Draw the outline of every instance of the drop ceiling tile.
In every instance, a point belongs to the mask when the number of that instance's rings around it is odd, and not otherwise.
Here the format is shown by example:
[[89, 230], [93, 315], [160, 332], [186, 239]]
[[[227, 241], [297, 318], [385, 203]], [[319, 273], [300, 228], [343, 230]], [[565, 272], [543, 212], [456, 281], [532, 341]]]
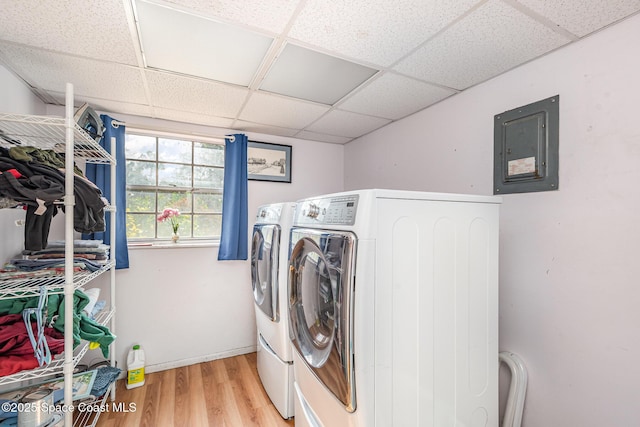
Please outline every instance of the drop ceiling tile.
[[[152, 114], [152, 110], [150, 106], [146, 105], [134, 104], [108, 100], [76, 95], [74, 98], [74, 103], [75, 107], [80, 107], [82, 104], [87, 103], [98, 112], [105, 112], [109, 114], [113, 114], [113, 117], [117, 118], [117, 114], [124, 114], [150, 117]], [[55, 99], [58, 104], [63, 105], [65, 104], [65, 92], [56, 92], [50, 91], [49, 94]]]
[[147, 67], [156, 68], [244, 86], [249, 85], [272, 43], [273, 39], [249, 30], [182, 12], [177, 10], [138, 0], [136, 6], [143, 52]]
[[581, 37], [612, 23], [640, 10], [640, 0], [609, 0], [605, 1], [599, 0], [518, 0], [521, 3], [569, 31]]
[[317, 119], [330, 109], [329, 107], [311, 103], [259, 92], [254, 92], [249, 99], [249, 100], [241, 113], [239, 119], [251, 122], [266, 124], [280, 127], [296, 129], [301, 129]]
[[281, 33], [291, 18], [300, 0], [287, 0], [271, 1], [267, 2], [263, 0], [219, 0], [215, 1], [207, 0], [168, 0], [168, 2], [193, 11], [208, 17], [216, 17], [243, 25], [254, 27], [269, 31], [273, 33]]
[[333, 110], [304, 130], [331, 135], [355, 138], [388, 124], [391, 120], [368, 116], [341, 110]]
[[181, 110], [209, 115], [216, 115], [235, 119], [249, 93], [247, 89], [206, 80], [190, 78], [185, 76], [153, 71], [145, 71], [149, 89], [151, 101], [154, 106], [176, 110]]
[[323, 134], [314, 132], [306, 131], [301, 131], [294, 136], [301, 139], [338, 144], [345, 144], [354, 138], [349, 137], [345, 137]]
[[273, 126], [239, 120], [233, 124], [233, 128], [239, 131], [251, 132], [272, 135], [284, 136], [291, 137], [298, 133], [298, 129], [293, 129], [281, 127]]
[[377, 70], [302, 47], [291, 44], [287, 44], [278, 56], [260, 85], [260, 89], [265, 91], [330, 105], [335, 103], [375, 74]]
[[93, 106], [97, 110], [107, 112], [111, 115], [116, 118], [118, 114], [123, 114], [149, 117], [152, 115], [151, 108], [147, 105], [132, 104], [102, 100], [98, 100], [91, 98], [86, 98], [82, 97], [77, 99], [88, 103]]
[[431, 0], [358, 0], [344, 1], [308, 0], [289, 32], [290, 37], [355, 59], [385, 66], [389, 66], [471, 8], [478, 0], [441, 1]]
[[74, 93], [78, 96], [86, 96], [127, 103], [140, 104], [148, 104], [146, 96], [141, 71], [134, 67], [88, 59], [18, 46], [0, 42], [0, 52], [10, 66], [27, 81], [33, 86], [49, 91], [59, 91], [64, 90], [66, 83], [70, 81], [74, 86]]
[[394, 69], [400, 72], [442, 85], [458, 89], [464, 89], [497, 75], [527, 61], [568, 43], [568, 39], [513, 8], [497, 0], [491, 0], [423, 46], [413, 54], [398, 64]]
[[233, 122], [233, 119], [219, 117], [191, 112], [161, 108], [154, 108], [155, 114], [151, 116], [153, 117], [161, 119], [174, 121], [195, 124], [226, 128], [230, 128]]
[[399, 119], [422, 109], [456, 93], [455, 91], [438, 87], [407, 77], [391, 73], [386, 73], [369, 84], [339, 105], [340, 109], [394, 120]]
[[62, 0], [58, 1], [26, 0], [15, 1], [7, 0], [2, 2], [2, 11], [0, 15], [0, 39], [66, 53], [97, 59], [107, 58], [112, 61], [136, 66], [137, 60], [134, 45], [134, 40], [131, 36], [122, 1], [108, 0], [90, 4], [85, 0]]

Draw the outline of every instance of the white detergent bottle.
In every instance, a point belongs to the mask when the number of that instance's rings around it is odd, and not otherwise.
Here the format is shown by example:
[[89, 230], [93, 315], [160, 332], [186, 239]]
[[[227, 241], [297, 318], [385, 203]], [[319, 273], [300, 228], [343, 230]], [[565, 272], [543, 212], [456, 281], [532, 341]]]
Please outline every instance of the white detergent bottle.
[[140, 345], [135, 345], [128, 351], [127, 366], [128, 373], [127, 377], [126, 388], [130, 389], [144, 385], [145, 381], [144, 375], [145, 373], [145, 357], [144, 352]]

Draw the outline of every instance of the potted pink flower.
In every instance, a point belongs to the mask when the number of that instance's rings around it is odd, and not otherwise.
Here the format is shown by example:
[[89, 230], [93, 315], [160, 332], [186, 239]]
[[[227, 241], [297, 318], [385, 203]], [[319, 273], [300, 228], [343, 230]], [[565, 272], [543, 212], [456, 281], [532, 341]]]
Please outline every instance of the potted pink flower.
[[178, 216], [179, 218], [180, 213], [177, 209], [169, 208], [165, 208], [161, 214], [157, 218], [157, 222], [165, 222], [168, 220], [170, 223], [173, 231], [172, 240], [175, 244], [178, 241], [179, 237], [178, 231], [179, 227], [179, 221]]

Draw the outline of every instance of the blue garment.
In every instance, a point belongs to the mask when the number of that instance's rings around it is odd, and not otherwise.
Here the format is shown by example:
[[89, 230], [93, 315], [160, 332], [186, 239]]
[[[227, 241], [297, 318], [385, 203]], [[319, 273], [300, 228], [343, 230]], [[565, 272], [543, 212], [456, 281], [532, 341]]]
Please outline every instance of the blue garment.
[[121, 369], [115, 367], [107, 366], [96, 369], [96, 377], [93, 384], [90, 394], [97, 397], [103, 396], [107, 391], [109, 387], [117, 378], [121, 372]]

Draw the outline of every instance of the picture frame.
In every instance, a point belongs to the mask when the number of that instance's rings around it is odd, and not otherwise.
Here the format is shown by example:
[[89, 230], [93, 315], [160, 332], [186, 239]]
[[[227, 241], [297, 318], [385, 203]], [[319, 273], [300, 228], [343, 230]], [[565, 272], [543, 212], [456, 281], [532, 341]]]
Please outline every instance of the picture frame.
[[280, 182], [291, 183], [291, 163], [292, 147], [287, 145], [274, 144], [254, 141], [248, 141], [247, 156], [248, 180]]

